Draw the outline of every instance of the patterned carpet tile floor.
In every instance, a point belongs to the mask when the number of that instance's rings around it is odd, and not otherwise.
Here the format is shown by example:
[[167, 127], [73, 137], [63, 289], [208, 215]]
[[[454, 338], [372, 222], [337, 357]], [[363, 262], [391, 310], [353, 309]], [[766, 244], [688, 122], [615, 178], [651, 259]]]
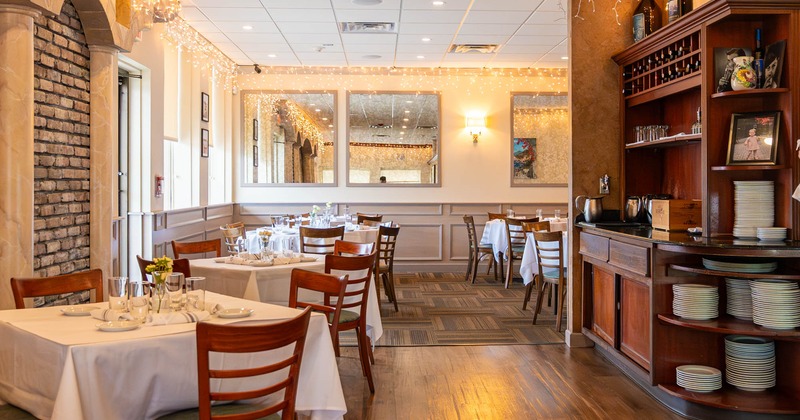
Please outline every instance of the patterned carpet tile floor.
[[[395, 311], [384, 295], [381, 299], [381, 309], [384, 334], [377, 342], [377, 346], [471, 345], [522, 344], [549, 344], [564, 343], [564, 334], [555, 330], [555, 318], [552, 307], [546, 306], [542, 309], [536, 325], [532, 325], [533, 306], [531, 301], [526, 310], [522, 310], [525, 287], [519, 283], [514, 283], [511, 288], [505, 289], [502, 283], [494, 280], [492, 276], [479, 276], [475, 284], [464, 281], [464, 275], [457, 273], [397, 273], [395, 277], [395, 287], [398, 298], [399, 312]], [[355, 345], [353, 332], [341, 333], [341, 345]]]

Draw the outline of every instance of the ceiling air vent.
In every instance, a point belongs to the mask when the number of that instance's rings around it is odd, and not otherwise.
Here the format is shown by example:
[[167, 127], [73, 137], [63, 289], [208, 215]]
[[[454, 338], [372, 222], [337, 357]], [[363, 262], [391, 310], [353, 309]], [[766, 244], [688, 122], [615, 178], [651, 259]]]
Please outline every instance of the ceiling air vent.
[[339, 22], [341, 33], [396, 33], [396, 26], [394, 22]]
[[484, 54], [493, 53], [497, 51], [500, 45], [494, 44], [452, 44], [448, 52], [453, 53], [463, 54], [474, 53], [480, 53]]

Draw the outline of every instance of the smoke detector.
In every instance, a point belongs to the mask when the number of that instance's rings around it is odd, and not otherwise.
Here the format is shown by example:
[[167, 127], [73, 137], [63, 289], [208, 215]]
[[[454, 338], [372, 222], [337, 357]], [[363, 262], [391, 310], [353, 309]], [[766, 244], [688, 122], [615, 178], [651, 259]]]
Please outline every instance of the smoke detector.
[[499, 44], [452, 44], [447, 52], [461, 54], [478, 53], [485, 54], [492, 53], [496, 52], [499, 48]]
[[396, 33], [396, 24], [393, 22], [339, 22], [341, 33]]

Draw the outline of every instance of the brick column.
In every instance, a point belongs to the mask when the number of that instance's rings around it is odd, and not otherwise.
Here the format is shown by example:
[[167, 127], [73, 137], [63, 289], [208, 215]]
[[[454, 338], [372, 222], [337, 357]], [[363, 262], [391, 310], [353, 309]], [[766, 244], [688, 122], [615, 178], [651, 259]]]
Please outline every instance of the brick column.
[[90, 46], [90, 162], [90, 267], [101, 268], [106, 277], [112, 276], [112, 222], [118, 211], [118, 50], [112, 47], [100, 46]]
[[34, 123], [33, 119], [34, 101], [34, 76], [33, 38], [34, 18], [40, 13], [30, 8], [3, 4], [0, 8], [0, 75], [0, 179], [0, 248], [0, 309], [15, 308], [11, 293], [9, 279], [15, 276], [31, 276], [33, 271], [33, 253]]

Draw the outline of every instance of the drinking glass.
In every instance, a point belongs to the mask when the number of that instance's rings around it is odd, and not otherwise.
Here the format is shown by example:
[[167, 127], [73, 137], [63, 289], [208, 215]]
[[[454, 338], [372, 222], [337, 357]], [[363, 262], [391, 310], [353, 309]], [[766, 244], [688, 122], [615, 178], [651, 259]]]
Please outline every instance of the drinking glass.
[[170, 273], [166, 280], [165, 284], [169, 298], [169, 306], [172, 311], [180, 311], [185, 305], [184, 275], [181, 273]]
[[507, 208], [507, 217], [514, 217], [515, 213], [514, 210], [509, 208], [508, 210]]
[[128, 289], [127, 291], [128, 277], [110, 277], [107, 282], [108, 284], [108, 291], [109, 309], [123, 312], [127, 312]]
[[554, 215], [556, 219], [560, 219], [561, 214], [561, 210], [560, 209], [556, 209], [555, 208]]
[[205, 277], [189, 277], [185, 279], [186, 285], [186, 309], [191, 312], [199, 312], [205, 310]]
[[142, 323], [146, 322], [149, 311], [150, 303], [149, 301], [150, 283], [140, 281], [128, 282], [128, 311], [133, 319]]
[[279, 216], [274, 219], [274, 225], [273, 227], [276, 232], [279, 233], [283, 231], [284, 217]]
[[536, 216], [541, 222], [543, 219], [543, 213], [542, 209], [537, 209], [536, 212]]

